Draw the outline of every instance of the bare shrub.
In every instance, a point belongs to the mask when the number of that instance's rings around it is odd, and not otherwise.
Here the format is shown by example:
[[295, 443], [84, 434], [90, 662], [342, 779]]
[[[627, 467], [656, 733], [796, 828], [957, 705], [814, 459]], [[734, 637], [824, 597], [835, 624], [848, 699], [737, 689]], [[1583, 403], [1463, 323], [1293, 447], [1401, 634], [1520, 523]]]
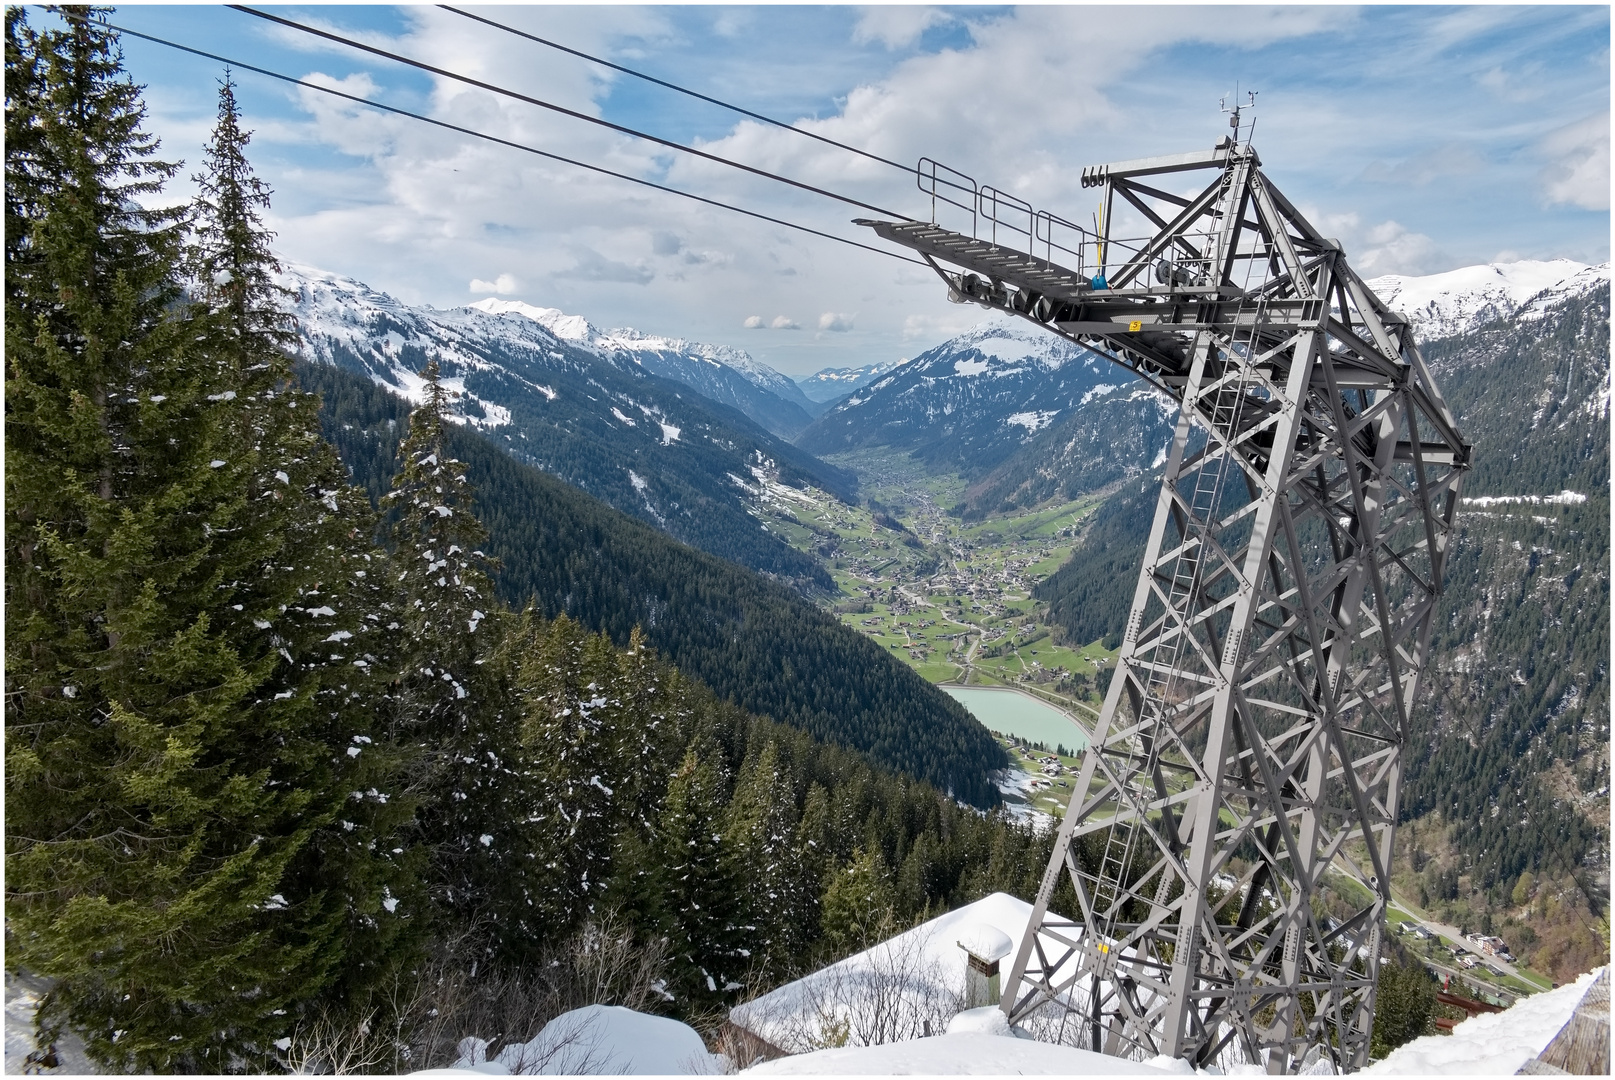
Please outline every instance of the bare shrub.
[[[555, 1054], [566, 1053], [569, 1071], [594, 1071], [611, 1067], [587, 1043], [585, 1027], [548, 1042], [543, 1052], [527, 1047], [547, 1023], [564, 1013], [590, 1005], [618, 1005], [647, 1013], [667, 997], [663, 988], [668, 946], [664, 940], [636, 941], [629, 926], [609, 912], [519, 967], [487, 963], [474, 935], [440, 943], [421, 964], [374, 991], [344, 1019], [321, 1014], [297, 1026], [281, 1056], [284, 1065], [292, 1071], [317, 1074], [390, 1073], [451, 1066], [473, 1045], [494, 1057], [505, 1047], [519, 1047], [520, 1072], [535, 1073]], [[536, 1053], [545, 1060], [525, 1061]]]
[[736, 1011], [745, 1026], [790, 1054], [838, 1046], [871, 1046], [940, 1034], [965, 1004], [962, 969], [950, 973], [947, 966], [926, 957], [929, 934], [912, 934], [895, 937], [870, 949], [855, 966], [843, 964], [830, 967], [802, 981], [799, 993], [766, 995]]

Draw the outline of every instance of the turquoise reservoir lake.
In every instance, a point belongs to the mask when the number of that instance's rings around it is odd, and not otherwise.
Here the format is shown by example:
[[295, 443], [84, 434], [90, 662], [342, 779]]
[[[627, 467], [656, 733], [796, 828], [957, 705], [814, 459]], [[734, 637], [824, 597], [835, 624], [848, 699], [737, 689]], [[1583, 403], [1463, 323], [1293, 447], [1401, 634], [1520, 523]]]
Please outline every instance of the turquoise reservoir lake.
[[1051, 749], [1061, 745], [1074, 752], [1084, 749], [1088, 741], [1082, 728], [1065, 712], [1037, 698], [1014, 690], [973, 687], [941, 686], [946, 692], [957, 700], [987, 728], [1025, 740], [1047, 744]]

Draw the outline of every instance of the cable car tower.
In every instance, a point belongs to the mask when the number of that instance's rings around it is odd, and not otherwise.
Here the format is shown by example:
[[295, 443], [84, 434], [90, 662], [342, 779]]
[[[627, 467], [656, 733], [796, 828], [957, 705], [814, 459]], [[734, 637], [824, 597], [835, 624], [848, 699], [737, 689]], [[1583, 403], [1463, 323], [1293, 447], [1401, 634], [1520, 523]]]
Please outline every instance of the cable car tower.
[[[933, 205], [969, 221], [968, 233], [925, 222], [858, 221], [922, 256], [947, 284], [950, 298], [1022, 317], [1118, 363], [1181, 405], [1118, 662], [1002, 999], [1011, 1023], [1056, 1014], [1079, 1045], [1121, 1057], [1180, 1056], [1198, 1064], [1240, 1059], [1291, 1074], [1325, 1057], [1344, 1072], [1367, 1064], [1408, 719], [1424, 668], [1469, 449], [1417, 348], [1407, 319], [1390, 311], [1351, 268], [1339, 243], [1320, 234], [1264, 175], [1235, 107], [1229, 136], [1207, 151], [1084, 168], [1081, 184], [1101, 195], [1092, 229], [1065, 220], [923, 158], [918, 175]], [[1338, 923], [1313, 907], [1330, 870], [1356, 877], [1370, 901]], [[1078, 909], [1065, 918], [1048, 909], [1061, 873], [1074, 885]], [[1190, 176], [1206, 177], [1199, 194], [1174, 194]]]

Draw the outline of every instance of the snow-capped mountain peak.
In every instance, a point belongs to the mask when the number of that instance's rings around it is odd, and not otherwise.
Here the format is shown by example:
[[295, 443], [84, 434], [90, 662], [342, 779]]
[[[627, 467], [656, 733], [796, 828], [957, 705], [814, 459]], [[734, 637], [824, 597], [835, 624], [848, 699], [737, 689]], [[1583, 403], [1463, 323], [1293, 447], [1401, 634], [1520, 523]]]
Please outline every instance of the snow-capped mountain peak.
[[[739, 349], [643, 332], [633, 328], [598, 329], [584, 317], [515, 300], [487, 298], [466, 306], [493, 316], [514, 315], [536, 322], [559, 338], [602, 357], [635, 363], [654, 373], [688, 383], [710, 397], [740, 409], [778, 434], [793, 435], [807, 424], [809, 403], [793, 381]], [[780, 405], [761, 399], [736, 382], [734, 377], [781, 401]]]
[[583, 316], [568, 314], [558, 309], [537, 307], [521, 301], [503, 300], [490, 297], [465, 306], [493, 315], [516, 314], [538, 323], [562, 339], [573, 343], [586, 345], [600, 334]]
[[1369, 280], [1368, 284], [1389, 307], [1406, 315], [1425, 341], [1462, 333], [1494, 320], [1519, 315], [1530, 319], [1529, 309], [1542, 310], [1561, 299], [1610, 280], [1609, 263], [1591, 267], [1565, 258], [1542, 261], [1527, 260], [1477, 265], [1426, 276], [1387, 275]]

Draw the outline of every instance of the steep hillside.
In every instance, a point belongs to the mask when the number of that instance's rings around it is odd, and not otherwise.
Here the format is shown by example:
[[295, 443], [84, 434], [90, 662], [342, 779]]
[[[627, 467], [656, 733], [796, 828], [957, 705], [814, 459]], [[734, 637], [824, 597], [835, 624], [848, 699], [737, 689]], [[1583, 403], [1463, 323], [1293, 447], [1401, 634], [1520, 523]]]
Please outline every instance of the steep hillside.
[[[985, 774], [1008, 764], [1002, 749], [962, 708], [879, 647], [779, 584], [684, 544], [515, 459], [468, 423], [451, 434], [454, 453], [468, 464], [493, 554], [500, 560], [499, 591], [514, 606], [533, 600], [547, 616], [565, 613], [623, 643], [637, 624], [650, 642], [680, 669], [751, 712], [772, 717], [828, 741], [862, 751], [882, 765], [928, 781], [977, 806], [993, 805], [1000, 796]], [[374, 383], [332, 365], [300, 363], [299, 378], [323, 397], [322, 421], [356, 479], [376, 497], [386, 489], [410, 406]]]
[[1083, 405], [1120, 393], [1125, 399], [1133, 381], [1107, 361], [1031, 325], [995, 319], [926, 352], [890, 372], [831, 409], [798, 437], [796, 444], [818, 455], [878, 446], [904, 450], [936, 472], [957, 472], [972, 480], [982, 478], [1046, 429]]
[[469, 306], [493, 315], [517, 315], [532, 320], [574, 346], [625, 364], [638, 364], [651, 373], [689, 385], [712, 400], [740, 410], [758, 424], [782, 438], [793, 438], [812, 421], [813, 405], [794, 381], [737, 349], [645, 334], [628, 327], [601, 332], [580, 316], [522, 303], [489, 298]]
[[637, 359], [580, 348], [530, 317], [465, 308], [447, 311], [409, 306], [352, 280], [298, 266], [286, 274], [306, 358], [336, 365], [409, 398], [419, 392], [418, 372], [433, 357], [441, 364], [447, 385], [460, 393], [464, 418], [514, 455], [701, 549], [800, 584], [827, 588], [829, 579], [817, 564], [768, 534], [751, 513], [754, 470], [775, 474], [788, 485], [809, 483], [848, 499], [855, 493], [855, 478], [784, 442], [733, 409], [703, 397], [688, 385], [653, 374]]
[[1126, 388], [1083, 403], [1036, 436], [966, 490], [963, 502], [956, 510], [967, 520], [978, 520], [992, 514], [1033, 507], [1051, 500], [1067, 501], [1147, 472], [1163, 463], [1176, 418], [1176, 404], [1151, 386], [1135, 379]]

